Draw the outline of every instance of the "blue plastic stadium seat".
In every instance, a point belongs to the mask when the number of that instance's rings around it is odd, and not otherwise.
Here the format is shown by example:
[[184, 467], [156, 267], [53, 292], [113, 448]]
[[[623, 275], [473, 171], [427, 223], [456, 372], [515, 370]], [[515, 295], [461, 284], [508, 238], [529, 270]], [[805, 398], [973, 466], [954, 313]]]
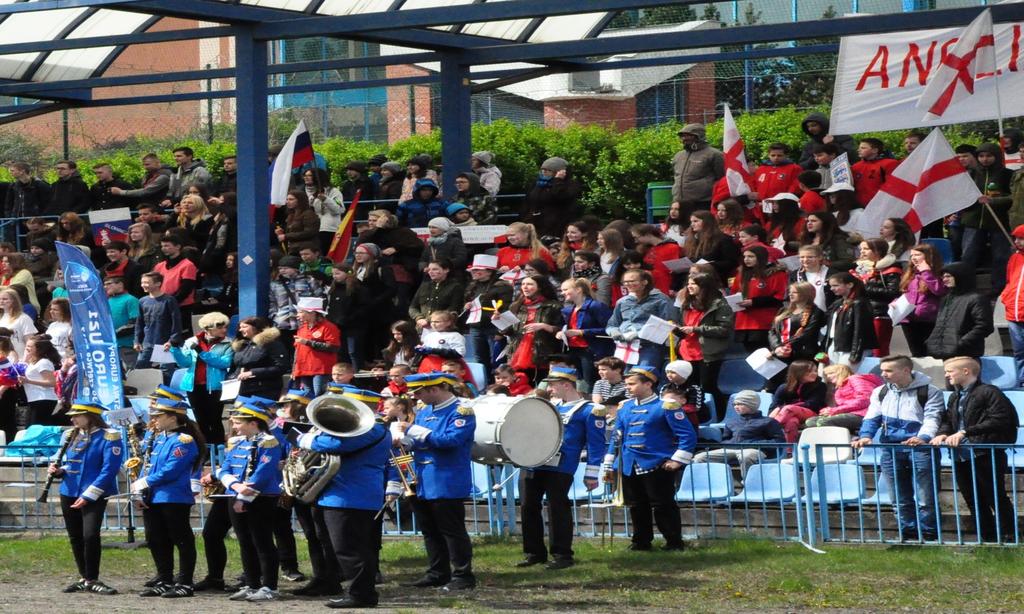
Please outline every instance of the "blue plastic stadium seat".
[[[880, 466], [884, 448], [871, 447], [867, 447], [861, 449], [851, 462], [863, 466]], [[881, 431], [880, 429], [871, 440], [875, 444], [879, 443]]]
[[483, 391], [487, 385], [487, 370], [483, 364], [475, 362], [466, 362], [467, 365], [478, 390]]
[[855, 464], [843, 463], [829, 463], [816, 465], [811, 475], [810, 488], [812, 501], [820, 504], [819, 475], [823, 475], [825, 484], [825, 503], [831, 505], [840, 503], [845, 505], [854, 504], [863, 499], [865, 495], [864, 484], [861, 467]]
[[953, 251], [951, 242], [949, 239], [941, 238], [924, 238], [921, 243], [929, 244], [935, 247], [937, 251], [942, 258], [944, 264], [950, 264], [953, 260]]
[[1002, 389], [1010, 389], [1019, 387], [1019, 383], [1017, 380], [1016, 369], [1013, 357], [1007, 356], [984, 356], [980, 358], [981, 366], [981, 380]]
[[772, 462], [768, 462], [751, 466], [746, 473], [743, 491], [728, 500], [732, 503], [754, 505], [765, 503], [782, 503], [792, 501], [796, 496], [797, 490], [796, 479], [791, 465], [782, 465]]
[[713, 422], [717, 414], [716, 412], [717, 408], [716, 407], [714, 398], [711, 393], [704, 393], [704, 403], [708, 410], [709, 414], [709, 418], [701, 425], [707, 425]]
[[[1008, 461], [1009, 466], [1019, 469], [1024, 469], [1024, 447], [1019, 448], [1013, 448], [1007, 449]], [[1017, 445], [1024, 445], [1024, 427], [1019, 427], [1016, 442]]]
[[718, 378], [719, 389], [726, 394], [732, 394], [744, 390], [760, 390], [764, 385], [766, 379], [757, 373], [742, 359], [724, 360]]
[[876, 475], [876, 490], [871, 496], [862, 499], [861, 503], [865, 505], [893, 505], [893, 500], [892, 489], [888, 480], [883, 473], [879, 471]]
[[[585, 462], [581, 462], [578, 466], [574, 474], [574, 478], [569, 493], [570, 500], [587, 500], [591, 498], [591, 493], [588, 491], [584, 482], [585, 471], [587, 466]], [[600, 493], [600, 489], [594, 491]]]
[[1024, 391], [1018, 390], [1005, 390], [1004, 393], [1017, 410], [1018, 420], [1021, 425], [1024, 425]]
[[879, 376], [880, 372], [880, 358], [872, 356], [864, 356], [858, 366], [855, 373], [862, 374], [868, 374], [873, 373]]
[[491, 491], [491, 486], [489, 478], [489, 472], [490, 466], [474, 462], [471, 463], [472, 473], [473, 495], [474, 499], [486, 499]]
[[733, 488], [731, 470], [728, 464], [722, 463], [700, 463], [686, 466], [676, 497], [677, 501], [694, 502], [703, 502], [726, 501], [733, 493]]

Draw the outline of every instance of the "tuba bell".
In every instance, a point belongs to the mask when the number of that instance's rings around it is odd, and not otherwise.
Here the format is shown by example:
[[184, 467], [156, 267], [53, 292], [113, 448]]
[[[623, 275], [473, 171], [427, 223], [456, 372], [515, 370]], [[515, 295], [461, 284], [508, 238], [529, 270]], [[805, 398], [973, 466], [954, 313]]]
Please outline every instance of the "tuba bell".
[[[339, 437], [354, 437], [370, 432], [376, 421], [375, 412], [362, 402], [335, 394], [326, 394], [313, 399], [306, 408], [306, 415], [314, 427], [313, 432], [320, 432]], [[307, 450], [296, 449], [290, 454], [282, 470], [283, 488], [286, 494], [306, 504], [314, 504], [320, 493], [330, 482], [340, 469], [341, 457], [335, 454], [323, 454]]]

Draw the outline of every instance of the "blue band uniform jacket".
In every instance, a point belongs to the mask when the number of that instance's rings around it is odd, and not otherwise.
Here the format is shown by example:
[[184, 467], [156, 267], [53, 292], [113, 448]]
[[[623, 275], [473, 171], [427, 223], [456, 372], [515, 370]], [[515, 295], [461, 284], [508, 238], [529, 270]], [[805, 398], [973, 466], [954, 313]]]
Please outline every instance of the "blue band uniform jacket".
[[581, 453], [586, 448], [587, 456], [586, 478], [597, 478], [600, 463], [606, 447], [605, 436], [605, 414], [603, 408], [595, 409], [593, 404], [585, 399], [556, 405], [564, 425], [563, 440], [558, 453], [550, 463], [532, 469], [536, 471], [553, 471], [561, 473], [575, 474], [581, 459]]
[[[250, 502], [257, 496], [277, 496], [281, 494], [281, 484], [282, 480], [281, 463], [284, 456], [284, 448], [272, 433], [262, 432], [254, 436], [241, 439], [225, 452], [225, 458], [215, 477], [225, 486], [226, 494], [234, 494], [238, 500]], [[231, 486], [240, 481], [256, 492], [256, 495], [243, 496], [235, 493]]]
[[377, 511], [382, 506], [384, 499], [385, 481], [392, 438], [384, 424], [378, 423], [369, 431], [359, 436], [342, 438], [324, 433], [308, 433], [299, 440], [300, 446], [322, 454], [338, 454], [345, 455], [341, 460], [339, 471], [319, 496], [317, 504], [322, 507], [369, 510]]
[[476, 424], [472, 409], [460, 407], [458, 398], [454, 397], [436, 406], [427, 405], [418, 410], [414, 423], [407, 431], [403, 442], [413, 454], [417, 476], [417, 496], [424, 500], [449, 499], [464, 499], [470, 497], [472, 488], [471, 465], [472, 459], [471, 452]]
[[[121, 466], [124, 452], [120, 431], [116, 429], [102, 429], [96, 428], [87, 433], [80, 432], [67, 451], [62, 468], [64, 472], [60, 488], [60, 495], [75, 498], [81, 498], [92, 501], [117, 493], [117, 484], [118, 472]], [[74, 431], [69, 431], [63, 436], [68, 437]]]
[[194, 503], [194, 495], [191, 484], [193, 472], [193, 465], [199, 453], [197, 444], [189, 434], [174, 431], [157, 433], [153, 438], [152, 450], [144, 469], [143, 476], [132, 484], [132, 492], [139, 493], [148, 489], [150, 491], [147, 501], [154, 504], [169, 503]]
[[696, 445], [696, 434], [682, 407], [674, 401], [662, 401], [656, 394], [640, 401], [633, 399], [625, 401], [619, 408], [611, 442], [604, 460], [604, 470], [610, 470], [616, 458], [617, 450], [616, 440], [622, 442], [621, 450], [623, 474], [628, 475], [653, 471], [669, 460], [687, 464], [691, 462]]

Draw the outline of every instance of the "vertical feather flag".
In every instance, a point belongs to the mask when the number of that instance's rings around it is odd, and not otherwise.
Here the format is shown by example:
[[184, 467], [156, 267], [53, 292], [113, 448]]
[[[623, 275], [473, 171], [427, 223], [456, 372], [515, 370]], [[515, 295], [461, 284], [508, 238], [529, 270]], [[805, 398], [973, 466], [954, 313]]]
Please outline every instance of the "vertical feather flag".
[[354, 219], [358, 206], [361, 195], [361, 188], [355, 194], [336, 232], [328, 253], [327, 257], [335, 263], [343, 263], [347, 258], [351, 247], [355, 224]]

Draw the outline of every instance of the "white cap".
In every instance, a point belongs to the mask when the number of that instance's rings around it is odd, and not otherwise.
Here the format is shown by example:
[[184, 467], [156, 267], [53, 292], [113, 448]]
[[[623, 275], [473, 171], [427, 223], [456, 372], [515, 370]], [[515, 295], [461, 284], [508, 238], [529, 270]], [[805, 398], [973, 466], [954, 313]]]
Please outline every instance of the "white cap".
[[322, 314], [326, 313], [323, 306], [323, 299], [316, 297], [298, 297], [297, 307], [299, 311], [305, 311], [318, 313]]
[[841, 191], [855, 191], [854, 187], [848, 183], [844, 182], [840, 183], [836, 183], [821, 192], [823, 194], [828, 194], [835, 193]]
[[693, 371], [693, 367], [689, 362], [682, 360], [676, 360], [668, 363], [665, 367], [665, 372], [672, 372], [677, 374], [685, 380], [688, 380]]
[[799, 201], [801, 199], [793, 193], [785, 192], [781, 192], [770, 198], [764, 199], [764, 200], [768, 201], [791, 200], [795, 201]]
[[469, 270], [477, 269], [482, 270], [496, 270], [498, 267], [498, 260], [496, 255], [477, 254], [473, 258], [472, 264], [466, 269]]

